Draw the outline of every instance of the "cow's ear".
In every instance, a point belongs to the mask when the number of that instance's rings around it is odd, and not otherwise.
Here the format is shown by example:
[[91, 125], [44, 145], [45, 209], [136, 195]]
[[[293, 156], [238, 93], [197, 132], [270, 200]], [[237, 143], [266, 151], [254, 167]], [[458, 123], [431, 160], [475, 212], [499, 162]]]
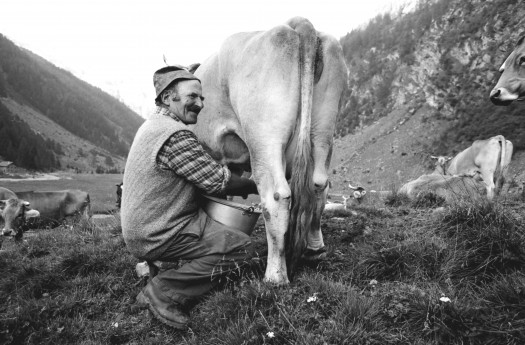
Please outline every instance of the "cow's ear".
[[453, 157], [448, 157], [447, 156], [446, 161], [449, 161], [453, 159]]
[[7, 200], [0, 200], [0, 211], [3, 211], [7, 204]]
[[193, 74], [194, 74], [194, 73], [200, 65], [200, 63], [195, 63], [191, 64], [188, 68], [188, 71]]

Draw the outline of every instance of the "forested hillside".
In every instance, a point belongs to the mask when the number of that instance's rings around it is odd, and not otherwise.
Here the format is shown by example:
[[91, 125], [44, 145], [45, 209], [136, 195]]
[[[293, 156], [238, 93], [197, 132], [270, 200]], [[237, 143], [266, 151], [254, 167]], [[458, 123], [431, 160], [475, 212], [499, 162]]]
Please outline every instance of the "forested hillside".
[[15, 118], [5, 106], [0, 101], [0, 155], [19, 166], [29, 169], [40, 170], [50, 170], [60, 168], [60, 164], [57, 155], [63, 152], [61, 146], [53, 140], [45, 139], [40, 135], [36, 133], [24, 122]]
[[[66, 71], [57, 67], [38, 56], [16, 45], [4, 36], [0, 35], [0, 97], [4, 99], [4, 104], [0, 103], [0, 133], [9, 133], [1, 136], [0, 154], [20, 166], [33, 169], [47, 169], [60, 168], [58, 157], [64, 153], [61, 147], [50, 138], [45, 138], [34, 129], [28, 131], [29, 127], [23, 116], [14, 116], [13, 109], [6, 106], [6, 100], [13, 100], [17, 105], [26, 106], [48, 118], [68, 132], [100, 148], [111, 161], [111, 154], [122, 158], [126, 156], [136, 131], [144, 120], [121, 102], [101, 90], [82, 81]], [[25, 152], [40, 153], [43, 158], [33, 159], [25, 158]]]
[[525, 114], [525, 104], [517, 102], [509, 107], [497, 107], [491, 104], [488, 96], [499, 75], [497, 71], [525, 29], [525, 7], [520, 0], [494, 0], [490, 1], [472, 0], [425, 0], [419, 2], [415, 10], [407, 14], [393, 13], [377, 16], [366, 27], [354, 30], [340, 39], [350, 73], [349, 89], [345, 96], [345, 105], [338, 119], [338, 137], [343, 136], [372, 123], [398, 109], [406, 109], [409, 116], [423, 106], [431, 107], [435, 111], [426, 120], [445, 120], [441, 133], [432, 143], [436, 153], [446, 154], [458, 150], [476, 139], [502, 134], [513, 142], [516, 150], [525, 150], [525, 123], [521, 114]]

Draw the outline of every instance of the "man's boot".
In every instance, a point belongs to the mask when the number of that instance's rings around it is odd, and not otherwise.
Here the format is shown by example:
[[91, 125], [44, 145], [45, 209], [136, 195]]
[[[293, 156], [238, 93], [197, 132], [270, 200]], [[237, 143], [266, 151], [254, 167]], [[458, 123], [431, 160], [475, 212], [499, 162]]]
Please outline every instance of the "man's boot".
[[158, 320], [167, 325], [180, 330], [186, 330], [189, 323], [189, 315], [182, 310], [181, 305], [173, 301], [166, 296], [157, 288], [153, 286], [150, 281], [146, 286], [143, 291], [138, 294], [136, 300], [138, 305], [147, 305], [149, 309]]

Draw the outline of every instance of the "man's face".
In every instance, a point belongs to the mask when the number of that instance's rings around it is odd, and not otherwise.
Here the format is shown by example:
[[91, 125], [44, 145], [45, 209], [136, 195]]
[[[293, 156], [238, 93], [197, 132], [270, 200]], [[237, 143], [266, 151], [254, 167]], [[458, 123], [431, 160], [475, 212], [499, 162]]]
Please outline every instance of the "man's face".
[[204, 106], [203, 103], [204, 97], [202, 97], [202, 88], [200, 82], [196, 80], [181, 80], [177, 86], [177, 92], [173, 91], [170, 95], [168, 101], [170, 111], [176, 115], [180, 120], [186, 124], [195, 124], [199, 113]]

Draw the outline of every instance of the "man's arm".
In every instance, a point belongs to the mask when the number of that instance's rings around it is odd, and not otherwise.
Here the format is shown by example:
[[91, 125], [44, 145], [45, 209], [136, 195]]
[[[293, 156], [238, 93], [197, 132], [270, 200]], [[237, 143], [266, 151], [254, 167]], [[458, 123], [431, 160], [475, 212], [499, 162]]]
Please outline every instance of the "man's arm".
[[193, 133], [189, 131], [180, 131], [171, 136], [161, 149], [157, 157], [157, 162], [163, 170], [171, 170], [183, 177], [203, 191], [209, 194], [216, 194], [239, 195], [245, 197], [249, 194], [257, 193], [257, 189], [255, 184], [252, 180], [230, 173], [229, 169], [216, 162], [202, 147]]

